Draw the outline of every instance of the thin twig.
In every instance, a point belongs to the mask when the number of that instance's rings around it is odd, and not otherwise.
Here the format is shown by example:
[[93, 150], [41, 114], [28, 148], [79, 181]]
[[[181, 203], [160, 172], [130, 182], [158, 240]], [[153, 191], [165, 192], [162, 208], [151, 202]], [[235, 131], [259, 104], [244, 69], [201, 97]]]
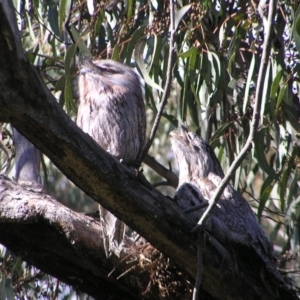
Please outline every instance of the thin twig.
[[146, 144], [146, 145], [143, 150], [139, 160], [141, 163], [148, 152], [151, 146], [155, 136], [163, 111], [168, 99], [170, 92], [171, 89], [172, 73], [174, 58], [174, 49], [175, 51], [174, 42], [175, 29], [174, 14], [174, 5], [173, 0], [170, 0], [170, 14], [169, 45], [169, 49], [168, 66], [166, 76], [166, 81], [164, 90], [159, 109], [154, 122], [150, 135], [149, 139]]
[[153, 187], [155, 188], [161, 186], [171, 186], [169, 182], [167, 181], [161, 181], [159, 182], [153, 183], [152, 186]]
[[217, 201], [233, 175], [252, 147], [254, 141], [254, 137], [259, 125], [261, 105], [262, 101], [263, 92], [266, 72], [269, 61], [272, 34], [274, 26], [273, 21], [275, 16], [277, 4], [277, 0], [271, 0], [269, 4], [269, 11], [267, 25], [264, 29], [265, 31], [265, 37], [264, 42], [261, 62], [257, 82], [257, 86], [255, 98], [256, 99], [254, 108], [253, 112], [253, 116], [250, 128], [250, 132], [246, 143], [241, 151], [232, 164], [227, 173], [216, 190], [213, 196], [210, 200], [209, 206], [200, 219], [197, 225], [193, 230], [193, 231], [202, 226], [215, 205], [216, 205]]
[[146, 155], [143, 161], [146, 164], [151, 168], [158, 174], [167, 180], [168, 185], [173, 186], [171, 187], [177, 188], [178, 184], [178, 178], [176, 174], [171, 170], [166, 168], [157, 161], [151, 156], [147, 154]]
[[136, 265], [135, 265], [131, 267], [125, 271], [120, 275], [115, 279], [118, 280], [132, 270], [136, 268]]

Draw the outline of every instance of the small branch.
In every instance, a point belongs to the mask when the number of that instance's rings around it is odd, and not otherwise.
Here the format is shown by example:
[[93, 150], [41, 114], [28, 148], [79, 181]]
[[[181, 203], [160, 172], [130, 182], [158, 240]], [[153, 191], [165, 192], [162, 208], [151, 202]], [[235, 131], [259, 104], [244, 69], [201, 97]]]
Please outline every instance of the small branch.
[[169, 48], [168, 67], [166, 75], [166, 81], [163, 95], [161, 101], [160, 106], [153, 125], [150, 135], [149, 139], [140, 157], [140, 163], [144, 159], [149, 150], [153, 142], [161, 117], [163, 113], [164, 108], [166, 104], [170, 93], [171, 87], [172, 75], [172, 71], [174, 60], [174, 48], [175, 50], [174, 43], [175, 28], [174, 15], [174, 5], [173, 0], [170, 0], [170, 24], [169, 35], [170, 33], [169, 42]]
[[152, 187], [155, 188], [161, 186], [170, 186], [169, 182], [167, 181], [162, 181], [154, 183], [153, 182]]
[[175, 188], [177, 188], [178, 184], [178, 178], [176, 174], [170, 170], [166, 168], [158, 162], [151, 156], [147, 154], [146, 155], [143, 161], [146, 164], [151, 168], [158, 174], [167, 180], [167, 185], [169, 185]]
[[233, 175], [250, 150], [254, 141], [254, 137], [258, 127], [260, 117], [260, 113], [264, 86], [263, 84], [269, 60], [271, 45], [271, 35], [273, 31], [274, 26], [273, 21], [275, 16], [277, 4], [277, 0], [271, 0], [269, 5], [268, 26], [265, 26], [265, 38], [263, 48], [261, 63], [258, 76], [257, 82], [257, 86], [255, 98], [256, 99], [254, 108], [253, 113], [253, 118], [251, 123], [250, 132], [246, 143], [240, 153], [232, 164], [223, 180], [216, 190], [213, 196], [210, 200], [209, 206], [202, 216], [197, 225], [193, 230], [193, 232], [197, 228], [202, 227], [205, 221], [215, 205], [216, 205], [217, 201]]

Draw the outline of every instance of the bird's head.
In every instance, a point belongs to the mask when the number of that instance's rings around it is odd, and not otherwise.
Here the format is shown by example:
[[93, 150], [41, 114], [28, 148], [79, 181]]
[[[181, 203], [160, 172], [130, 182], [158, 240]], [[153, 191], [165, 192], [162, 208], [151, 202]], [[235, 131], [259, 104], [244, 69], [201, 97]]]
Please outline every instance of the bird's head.
[[139, 78], [137, 74], [129, 67], [125, 65], [115, 61], [111, 60], [96, 60], [92, 61], [90, 57], [83, 57], [79, 63], [79, 67], [80, 75], [87, 76], [91, 80], [95, 80], [98, 84], [102, 84], [104, 88], [111, 87], [118, 87], [131, 90], [131, 92], [135, 93], [142, 94]]
[[208, 144], [202, 139], [194, 133], [188, 131], [186, 127], [182, 126], [180, 129], [175, 130], [170, 133], [171, 139], [172, 148], [175, 157], [178, 163], [180, 172], [180, 181], [187, 177], [185, 176], [191, 177], [192, 176], [206, 178], [210, 172], [223, 173], [214, 152]]

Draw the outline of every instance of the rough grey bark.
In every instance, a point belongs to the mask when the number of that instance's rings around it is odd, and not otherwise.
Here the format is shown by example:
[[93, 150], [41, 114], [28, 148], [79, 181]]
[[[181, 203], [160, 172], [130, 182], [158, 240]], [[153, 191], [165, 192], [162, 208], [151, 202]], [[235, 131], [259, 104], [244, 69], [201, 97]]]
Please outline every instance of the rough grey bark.
[[[196, 271], [196, 236], [190, 233], [194, 224], [193, 220], [180, 209], [173, 201], [159, 193], [143, 180], [136, 176], [96, 144], [92, 138], [82, 132], [63, 111], [34, 69], [25, 58], [22, 48], [11, 2], [0, 0], [0, 122], [11, 122], [14, 127], [52, 160], [65, 175], [96, 201], [112, 212], [145, 238], [183, 269], [186, 274], [195, 277]], [[35, 263], [41, 269], [69, 282], [73, 277], [87, 286], [83, 291], [93, 291], [95, 287], [95, 268], [77, 273], [74, 256], [78, 260], [86, 258], [93, 260], [94, 239], [92, 234], [75, 242], [75, 245], [86, 245], [76, 254], [70, 250], [70, 236], [59, 229], [67, 226], [69, 218], [65, 217], [61, 227], [51, 221], [51, 216], [42, 213], [36, 204], [31, 206], [25, 200], [23, 207], [24, 212], [18, 220], [18, 205], [23, 197], [21, 193], [13, 193], [16, 202], [11, 200], [10, 215], [6, 209], [8, 196], [4, 187], [1, 191], [0, 223], [0, 241], [23, 258]], [[223, 265], [222, 248], [216, 249], [207, 241], [203, 248], [205, 258], [203, 268], [203, 288], [218, 299], [235, 299], [238, 292], [236, 282], [237, 280], [249, 290], [243, 299], [253, 299], [249, 295], [260, 295], [252, 281], [245, 274], [237, 273], [235, 267], [235, 257], [229, 257]], [[53, 264], [51, 270], [45, 263], [54, 252], [67, 253], [60, 262], [65, 266], [64, 273]], [[49, 236], [43, 235], [46, 223], [54, 242], [57, 234], [62, 233], [61, 237], [55, 242], [46, 244], [45, 240], [49, 240]], [[43, 246], [41, 251], [35, 252], [35, 244], [32, 244], [32, 232]], [[74, 234], [84, 226], [85, 219], [78, 222]], [[35, 221], [36, 226], [22, 227], [25, 221]], [[258, 273], [254, 280], [259, 281], [261, 277]], [[247, 251], [243, 254], [247, 260], [248, 255]], [[53, 248], [53, 244], [57, 245], [57, 252]], [[19, 244], [21, 238], [25, 240]]]
[[[11, 250], [18, 254], [25, 260], [41, 269], [78, 289], [87, 293], [98, 299], [140, 299], [142, 291], [141, 287], [147, 288], [150, 276], [136, 262], [128, 263], [132, 256], [120, 263], [116, 258], [106, 259], [103, 248], [102, 239], [100, 238], [101, 226], [99, 222], [90, 217], [73, 211], [64, 206], [51, 197], [43, 193], [42, 189], [30, 184], [18, 184], [0, 175], [0, 241]], [[136, 264], [135, 268], [127, 275], [118, 280], [116, 278], [134, 265]], [[114, 268], [115, 270], [109, 278], [108, 275]], [[156, 300], [158, 295], [152, 295]], [[134, 249], [130, 252], [134, 254]]]

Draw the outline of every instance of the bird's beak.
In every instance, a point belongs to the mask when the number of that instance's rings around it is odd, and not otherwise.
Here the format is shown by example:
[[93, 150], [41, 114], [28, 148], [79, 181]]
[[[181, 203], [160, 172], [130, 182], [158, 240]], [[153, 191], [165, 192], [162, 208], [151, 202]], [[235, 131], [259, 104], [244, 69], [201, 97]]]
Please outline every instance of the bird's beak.
[[86, 73], [90, 72], [90, 68], [87, 66], [82, 66], [79, 71], [79, 72], [81, 75], [85, 75]]

